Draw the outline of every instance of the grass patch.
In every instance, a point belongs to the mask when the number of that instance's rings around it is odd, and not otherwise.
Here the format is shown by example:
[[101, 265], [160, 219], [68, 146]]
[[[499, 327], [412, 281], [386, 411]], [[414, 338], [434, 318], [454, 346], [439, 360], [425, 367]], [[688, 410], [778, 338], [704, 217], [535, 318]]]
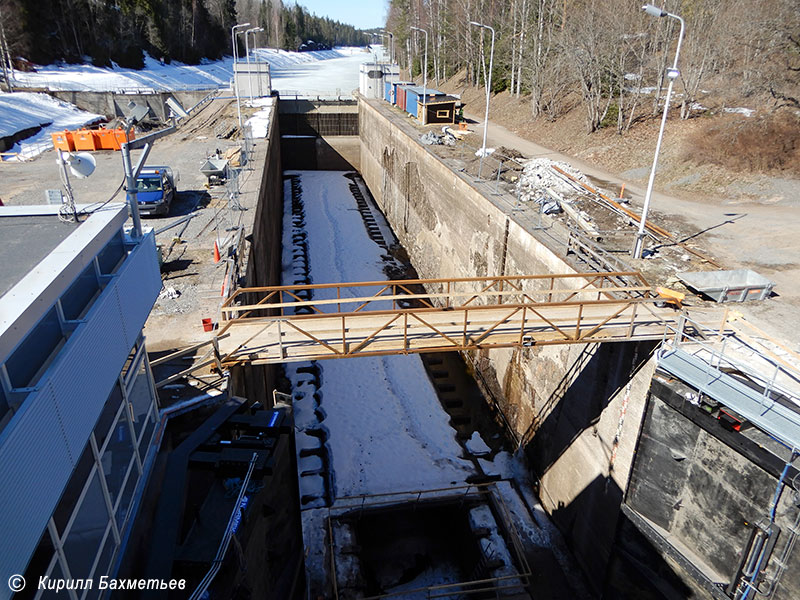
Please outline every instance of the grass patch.
[[726, 117], [707, 124], [689, 137], [686, 152], [688, 159], [698, 164], [715, 164], [735, 170], [747, 170], [760, 173], [782, 172], [800, 176], [800, 118], [788, 112], [780, 112], [753, 118]]

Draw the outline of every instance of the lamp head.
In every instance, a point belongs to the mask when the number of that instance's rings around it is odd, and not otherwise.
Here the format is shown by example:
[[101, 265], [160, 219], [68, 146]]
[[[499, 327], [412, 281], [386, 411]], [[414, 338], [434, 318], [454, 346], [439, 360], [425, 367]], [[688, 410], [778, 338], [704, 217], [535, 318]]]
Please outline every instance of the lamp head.
[[131, 126], [141, 122], [149, 114], [150, 110], [149, 106], [145, 105], [140, 105], [131, 100], [127, 106], [129, 113], [125, 119]]
[[646, 4], [642, 6], [642, 10], [646, 13], [651, 16], [658, 17], [664, 17], [668, 15], [667, 11], [661, 9], [650, 4]]

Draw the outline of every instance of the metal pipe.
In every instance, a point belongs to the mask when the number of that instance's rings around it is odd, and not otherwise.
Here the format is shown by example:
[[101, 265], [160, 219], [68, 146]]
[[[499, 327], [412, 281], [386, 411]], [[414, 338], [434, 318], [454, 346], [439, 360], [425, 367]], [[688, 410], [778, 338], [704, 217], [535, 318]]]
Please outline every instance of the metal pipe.
[[248, 43], [248, 33], [253, 35], [254, 48], [256, 42], [255, 33], [264, 31], [262, 27], [255, 27], [245, 31], [245, 37], [247, 57], [248, 72], [249, 94], [251, 103], [254, 99], [252, 85], [252, 73], [250, 67], [250, 49]]
[[[120, 146], [126, 180], [126, 190], [134, 231], [134, 237], [139, 238], [142, 234], [141, 220], [138, 208], [136, 180], [155, 140], [175, 131], [175, 126], [171, 126], [131, 141], [129, 137], [129, 131], [132, 124], [125, 122], [125, 130], [126, 142]], [[144, 150], [135, 169], [132, 165], [130, 150], [144, 148]]]
[[471, 25], [490, 30], [492, 35], [489, 70], [488, 77], [486, 83], [486, 102], [484, 128], [482, 151], [481, 152], [481, 159], [479, 165], [478, 179], [480, 179], [482, 170], [483, 160], [486, 154], [487, 138], [489, 123], [489, 107], [491, 92], [494, 47], [495, 43], [495, 31], [493, 27], [472, 21]]
[[236, 66], [238, 57], [238, 48], [236, 42], [236, 30], [247, 27], [251, 24], [249, 22], [235, 25], [231, 29], [231, 34], [233, 54], [233, 61], [234, 83], [235, 92], [237, 103], [237, 111], [240, 132], [242, 128], [241, 109]]
[[121, 150], [126, 182], [126, 192], [133, 225], [134, 238], [139, 239], [142, 235], [142, 229], [141, 220], [138, 207], [136, 179], [133, 170], [131, 162], [129, 132], [130, 127], [126, 125], [125, 130], [126, 143], [121, 145]]
[[654, 184], [660, 150], [662, 143], [673, 88], [675, 79], [680, 75], [677, 68], [680, 50], [684, 35], [685, 27], [684, 20], [679, 16], [656, 8], [650, 5], [646, 5], [641, 8], [649, 15], [661, 17], [665, 16], [676, 19], [680, 22], [680, 29], [677, 47], [672, 68], [668, 70], [667, 75], [670, 80], [667, 93], [658, 137], [641, 216], [633, 250], [632, 257], [636, 259], [641, 258], [645, 233], [646, 222]]
[[422, 124], [425, 125], [427, 124], [427, 84], [427, 77], [428, 63], [427, 59], [428, 45], [428, 32], [422, 28], [416, 27], [410, 27], [411, 30], [419, 31], [425, 34], [424, 70], [423, 85], [423, 115]]
[[249, 95], [251, 102], [253, 98], [252, 89], [252, 81], [250, 69], [250, 62], [249, 41], [248, 34], [252, 32], [256, 28], [251, 28], [244, 32], [246, 55], [246, 60], [248, 75], [248, 79]]

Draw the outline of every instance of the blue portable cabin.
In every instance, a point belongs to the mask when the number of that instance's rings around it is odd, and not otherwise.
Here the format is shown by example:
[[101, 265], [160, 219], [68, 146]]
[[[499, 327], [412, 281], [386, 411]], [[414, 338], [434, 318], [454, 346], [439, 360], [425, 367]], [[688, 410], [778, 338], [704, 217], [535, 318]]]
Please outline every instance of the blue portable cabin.
[[407, 94], [406, 91], [416, 86], [412, 83], [413, 84], [398, 84], [395, 89], [395, 103], [397, 107], [404, 111], [406, 111]]
[[384, 86], [384, 100], [393, 105], [392, 99], [394, 96], [394, 91], [393, 82], [389, 81], [385, 81]]
[[387, 95], [385, 99], [389, 102], [394, 105], [399, 105], [398, 87], [407, 86], [412, 86], [416, 85], [412, 82], [398, 81], [387, 82]]
[[432, 99], [438, 96], [444, 96], [444, 93], [432, 88], [423, 88], [422, 86], [406, 87], [406, 103], [405, 110], [414, 117], [419, 118], [419, 113], [418, 106], [423, 102], [423, 98], [426, 97], [426, 104], [431, 102]]
[[405, 111], [412, 116], [416, 117], [418, 113], [418, 103], [423, 94], [423, 88], [420, 86], [410, 86], [405, 89], [406, 94]]

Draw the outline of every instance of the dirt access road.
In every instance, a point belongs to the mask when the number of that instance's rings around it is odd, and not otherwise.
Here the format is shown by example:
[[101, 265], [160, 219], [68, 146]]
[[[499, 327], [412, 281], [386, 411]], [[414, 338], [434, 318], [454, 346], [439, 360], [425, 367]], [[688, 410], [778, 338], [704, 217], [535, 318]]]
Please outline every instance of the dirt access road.
[[[749, 268], [775, 282], [775, 295], [767, 301], [732, 305], [756, 325], [773, 335], [790, 341], [795, 350], [800, 350], [800, 332], [792, 325], [800, 313], [800, 187], [795, 197], [777, 200], [743, 201], [723, 198], [713, 201], [673, 196], [654, 191], [648, 219], [657, 224], [676, 219], [684, 221], [689, 229], [698, 233], [692, 239], [728, 269]], [[529, 158], [543, 157], [568, 163], [594, 179], [608, 183], [607, 190], [618, 190], [623, 184], [635, 210], [640, 213], [647, 187], [575, 158], [562, 154], [525, 139], [490, 120], [487, 146], [492, 147], [505, 146], [519, 151]], [[477, 136], [483, 136], [483, 116], [467, 115], [475, 124], [471, 126]], [[638, 261], [629, 260], [635, 268]]]

